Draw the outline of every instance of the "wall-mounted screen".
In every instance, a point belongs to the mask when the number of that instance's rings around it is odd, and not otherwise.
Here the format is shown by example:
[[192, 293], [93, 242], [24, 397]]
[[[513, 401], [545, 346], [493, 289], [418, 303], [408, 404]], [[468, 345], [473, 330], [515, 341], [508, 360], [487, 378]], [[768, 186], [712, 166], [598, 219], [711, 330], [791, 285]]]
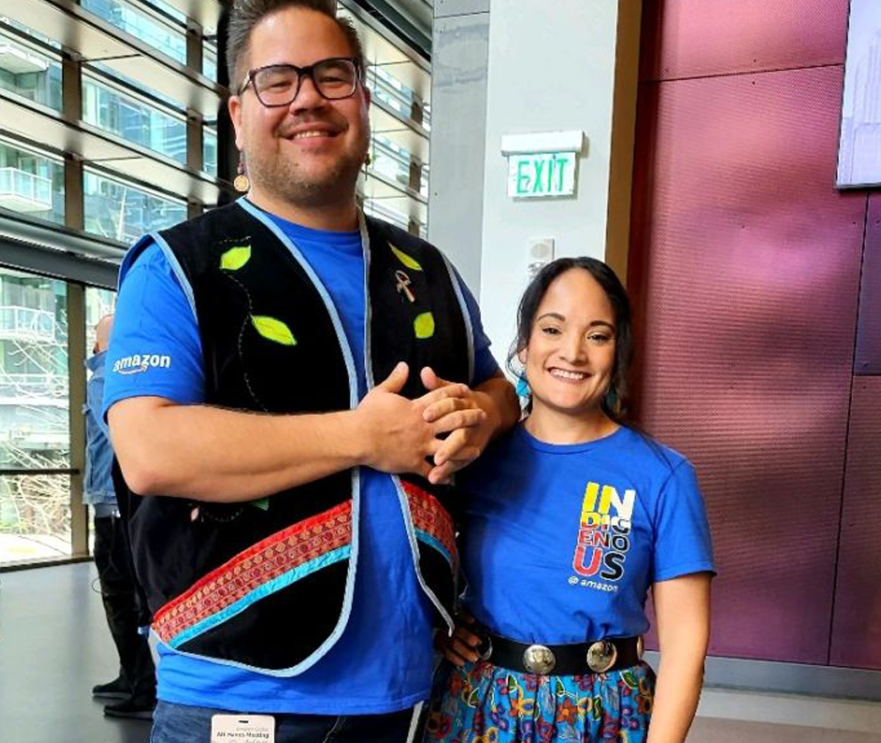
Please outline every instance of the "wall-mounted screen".
[[881, 185], [881, 0], [851, 0], [850, 6], [837, 178], [838, 188], [849, 188]]

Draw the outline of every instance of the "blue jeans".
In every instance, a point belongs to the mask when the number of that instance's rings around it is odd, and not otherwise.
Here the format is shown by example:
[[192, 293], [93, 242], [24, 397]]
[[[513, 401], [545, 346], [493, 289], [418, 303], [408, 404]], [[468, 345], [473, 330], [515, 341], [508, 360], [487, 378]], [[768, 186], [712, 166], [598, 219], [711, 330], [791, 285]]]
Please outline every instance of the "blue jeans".
[[[328, 716], [319, 715], [275, 714], [275, 743], [406, 743], [413, 712], [409, 709], [398, 712], [380, 715]], [[150, 743], [210, 743], [211, 717], [216, 714], [248, 714], [243, 711], [227, 712], [215, 709], [174, 704], [160, 701], [155, 711]]]

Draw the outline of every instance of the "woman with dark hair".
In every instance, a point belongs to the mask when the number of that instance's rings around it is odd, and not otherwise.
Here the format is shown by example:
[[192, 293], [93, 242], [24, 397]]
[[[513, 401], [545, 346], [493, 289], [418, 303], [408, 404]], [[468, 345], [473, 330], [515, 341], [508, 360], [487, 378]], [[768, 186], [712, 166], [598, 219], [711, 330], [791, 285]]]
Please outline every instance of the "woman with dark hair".
[[[462, 569], [467, 582], [461, 625], [442, 648], [448, 662], [439, 672], [429, 713], [425, 741], [447, 743], [578, 742], [683, 743], [698, 702], [708, 641], [710, 580], [714, 570], [707, 518], [693, 467], [683, 456], [626, 425], [626, 379], [633, 348], [630, 306], [623, 286], [608, 265], [591, 258], [565, 258], [547, 265], [529, 285], [519, 306], [517, 336], [509, 359], [528, 388], [526, 418], [506, 437], [497, 441], [459, 479], [463, 490]], [[662, 657], [658, 677], [642, 659], [641, 635], [649, 628], [644, 602], [651, 587]]]

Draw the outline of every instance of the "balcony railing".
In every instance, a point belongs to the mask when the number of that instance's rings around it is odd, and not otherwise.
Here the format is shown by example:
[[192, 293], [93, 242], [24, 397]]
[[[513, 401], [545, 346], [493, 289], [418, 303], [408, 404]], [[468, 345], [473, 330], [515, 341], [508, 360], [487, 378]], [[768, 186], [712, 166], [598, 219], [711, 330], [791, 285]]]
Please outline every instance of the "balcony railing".
[[52, 180], [14, 167], [2, 167], [0, 171], [0, 205], [18, 212], [35, 212], [52, 210]]
[[56, 321], [54, 316], [51, 312], [18, 306], [0, 306], [0, 340], [10, 340], [26, 342], [39, 342], [50, 343], [55, 341], [56, 331]]
[[43, 58], [17, 45], [11, 44], [4, 39], [0, 38], [0, 68], [15, 75], [20, 74], [45, 72], [50, 64]]

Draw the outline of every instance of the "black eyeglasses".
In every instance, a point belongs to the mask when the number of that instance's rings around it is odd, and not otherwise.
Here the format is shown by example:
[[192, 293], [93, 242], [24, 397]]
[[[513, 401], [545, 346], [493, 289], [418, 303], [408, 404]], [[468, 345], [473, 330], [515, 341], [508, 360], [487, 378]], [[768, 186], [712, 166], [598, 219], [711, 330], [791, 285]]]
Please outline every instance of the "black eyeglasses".
[[251, 70], [239, 90], [238, 95], [242, 95], [250, 84], [261, 104], [266, 107], [282, 107], [291, 105], [298, 95], [303, 79], [307, 77], [311, 79], [318, 93], [324, 98], [330, 100], [337, 100], [351, 97], [357, 88], [360, 74], [359, 64], [352, 58], [328, 58], [307, 66], [300, 67], [290, 64], [271, 65]]

